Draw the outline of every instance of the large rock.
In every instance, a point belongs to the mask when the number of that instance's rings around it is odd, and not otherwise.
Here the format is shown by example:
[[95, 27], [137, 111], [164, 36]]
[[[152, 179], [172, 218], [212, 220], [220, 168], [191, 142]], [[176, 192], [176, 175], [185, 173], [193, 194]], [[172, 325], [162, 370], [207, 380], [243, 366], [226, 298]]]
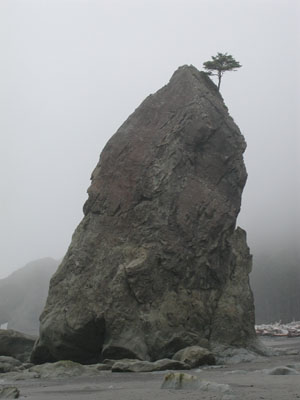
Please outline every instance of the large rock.
[[66, 256], [51, 281], [47, 303], [40, 319], [40, 337], [31, 356], [36, 363], [66, 359], [87, 363], [97, 362], [102, 358], [135, 358], [143, 360], [153, 360], [172, 357], [179, 349], [206, 342], [245, 346], [255, 337], [253, 301], [248, 279], [252, 263], [244, 232], [235, 228], [241, 202], [241, 195], [247, 176], [243, 160], [243, 153], [246, 147], [244, 139], [228, 112], [216, 87], [207, 76], [191, 66], [183, 66], [174, 73], [168, 85], [146, 99], [108, 142], [92, 175], [92, 183], [88, 191], [89, 197], [84, 206], [84, 218], [76, 230]]
[[13, 357], [20, 361], [25, 362], [29, 361], [30, 357], [36, 338], [28, 335], [23, 334], [19, 332], [11, 330], [0, 330], [0, 356], [8, 356]]

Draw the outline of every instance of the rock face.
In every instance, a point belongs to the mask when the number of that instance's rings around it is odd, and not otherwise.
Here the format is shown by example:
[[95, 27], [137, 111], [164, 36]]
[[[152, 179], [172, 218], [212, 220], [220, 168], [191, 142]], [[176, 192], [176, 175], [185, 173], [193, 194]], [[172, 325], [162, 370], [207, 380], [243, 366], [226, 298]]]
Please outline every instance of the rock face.
[[176, 71], [168, 84], [155, 94], [148, 97], [120, 128], [107, 144], [93, 173], [88, 199], [84, 206], [84, 218], [76, 230], [65, 258], [51, 281], [47, 303], [40, 319], [40, 337], [32, 354], [32, 361], [36, 363], [66, 359], [88, 363], [96, 362], [105, 358], [135, 358], [143, 360], [170, 358], [180, 349], [205, 342], [245, 346], [255, 337], [253, 300], [248, 278], [251, 267], [251, 259], [244, 232], [239, 228], [235, 230], [237, 216], [240, 209], [242, 191], [247, 177], [242, 155], [246, 147], [244, 139], [228, 112], [216, 87], [208, 77], [192, 66], [183, 66]]

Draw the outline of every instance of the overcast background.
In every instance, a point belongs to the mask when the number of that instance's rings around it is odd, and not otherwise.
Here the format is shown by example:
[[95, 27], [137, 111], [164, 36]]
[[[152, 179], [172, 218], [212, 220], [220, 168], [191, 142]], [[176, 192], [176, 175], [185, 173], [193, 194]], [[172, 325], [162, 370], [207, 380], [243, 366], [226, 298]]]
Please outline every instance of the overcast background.
[[1, 206], [0, 211], [0, 279], [30, 261], [44, 256], [63, 257], [70, 242], [72, 233], [83, 216], [82, 212], [91, 173], [106, 142], [121, 124], [146, 96], [162, 87], [181, 64], [192, 64], [201, 69], [203, 63], [218, 52], [229, 52], [244, 66], [239, 71], [225, 73], [221, 89], [222, 94], [232, 116], [239, 126], [248, 144], [245, 160], [249, 176], [244, 194], [239, 224], [247, 230], [252, 253], [270, 252], [279, 247], [297, 246], [299, 242], [299, 153], [300, 149], [299, 136], [299, 72], [300, 2], [296, 0], [231, 0], [97, 0], [0, 0], [0, 132], [1, 136], [0, 161]]

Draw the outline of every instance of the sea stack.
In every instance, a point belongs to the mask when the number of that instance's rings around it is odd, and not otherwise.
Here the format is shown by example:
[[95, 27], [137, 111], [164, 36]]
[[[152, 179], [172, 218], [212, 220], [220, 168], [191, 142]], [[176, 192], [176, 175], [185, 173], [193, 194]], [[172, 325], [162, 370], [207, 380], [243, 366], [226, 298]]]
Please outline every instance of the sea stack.
[[246, 347], [255, 339], [253, 298], [249, 283], [252, 261], [246, 241], [246, 233], [235, 225], [241, 204], [241, 196], [247, 177], [243, 156], [246, 146], [243, 136], [231, 117], [217, 88], [207, 75], [192, 66], [182, 66], [173, 75], [169, 83], [157, 92], [147, 98], [125, 122], [108, 142], [92, 175], [87, 200], [84, 206], [84, 217], [73, 235], [71, 244], [60, 266], [51, 281], [47, 303], [40, 319], [40, 336], [32, 354], [32, 361], [36, 363], [66, 359], [87, 363], [95, 362], [107, 358], [135, 358], [143, 360], [155, 360], [172, 356], [179, 350], [191, 345], [212, 346], [219, 344]]

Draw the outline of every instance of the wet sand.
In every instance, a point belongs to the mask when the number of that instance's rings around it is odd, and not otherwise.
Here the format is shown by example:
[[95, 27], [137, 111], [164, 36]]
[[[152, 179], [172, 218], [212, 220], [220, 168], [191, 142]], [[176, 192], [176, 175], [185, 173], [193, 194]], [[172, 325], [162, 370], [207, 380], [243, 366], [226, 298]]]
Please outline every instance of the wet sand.
[[[265, 358], [260, 357], [251, 362], [212, 368], [208, 369], [203, 368], [184, 372], [197, 376], [201, 379], [217, 383], [222, 383], [230, 385], [230, 393], [207, 392], [200, 390], [169, 390], [160, 388], [166, 372], [152, 373], [115, 373], [104, 371], [95, 377], [84, 377], [52, 380], [38, 379], [11, 382], [11, 385], [18, 387], [21, 394], [20, 399], [35, 400], [49, 400], [58, 399], [75, 400], [79, 399], [94, 400], [188, 400], [234, 400], [258, 400], [262, 399], [271, 400], [287, 400], [300, 399], [300, 375], [268, 375], [262, 370], [280, 366], [300, 363], [300, 354], [296, 355], [284, 355]], [[300, 351], [300, 337], [296, 338], [270, 338], [262, 340], [269, 347]]]

